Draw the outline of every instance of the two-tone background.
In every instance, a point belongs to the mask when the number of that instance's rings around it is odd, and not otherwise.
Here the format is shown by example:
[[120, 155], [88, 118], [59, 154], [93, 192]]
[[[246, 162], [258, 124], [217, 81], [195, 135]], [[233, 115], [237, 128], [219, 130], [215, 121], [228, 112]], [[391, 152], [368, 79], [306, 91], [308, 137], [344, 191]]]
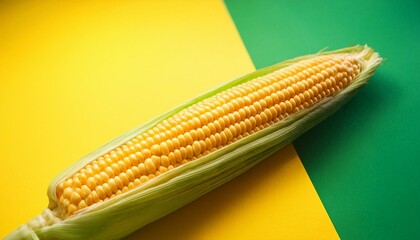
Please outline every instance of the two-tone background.
[[325, 47], [334, 49], [356, 44], [369, 44], [386, 59], [368, 85], [349, 103], [337, 113], [284, 149], [241, 176], [181, 209], [131, 235], [128, 239], [341, 239], [420, 239], [420, 123], [419, 97], [420, 79], [420, 4], [416, 1], [256, 1], [71, 1], [0, 1], [0, 238], [41, 212], [47, 205], [46, 189], [53, 177], [82, 156], [147, 120], [207, 90], [235, 77], [289, 58], [316, 52]]

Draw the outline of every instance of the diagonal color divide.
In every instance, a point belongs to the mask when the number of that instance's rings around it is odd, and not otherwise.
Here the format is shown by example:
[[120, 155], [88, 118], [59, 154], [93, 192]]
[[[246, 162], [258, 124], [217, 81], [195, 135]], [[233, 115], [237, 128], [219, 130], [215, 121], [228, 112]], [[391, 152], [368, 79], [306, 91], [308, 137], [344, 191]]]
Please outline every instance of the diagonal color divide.
[[420, 28], [419, 1], [367, 1], [363, 0], [347, 1], [288, 1], [254, 0], [247, 1], [225, 0], [228, 8], [255, 66], [260, 68], [285, 59], [310, 52], [316, 52], [325, 47], [336, 49], [356, 44], [368, 44], [384, 57], [385, 61], [365, 87], [347, 104], [339, 111], [295, 141], [294, 145], [339, 235], [344, 239], [420, 239], [420, 229], [417, 225], [420, 221], [420, 159], [418, 150], [420, 130], [419, 126], [420, 118], [419, 103], [420, 73], [417, 69], [420, 64], [418, 56], [420, 49]]
[[[254, 70], [251, 60], [223, 3], [219, 1], [188, 1], [173, 3], [165, 1], [147, 2], [105, 3], [101, 1], [86, 3], [27, 2], [3, 3], [0, 10], [0, 65], [0, 106], [1, 111], [0, 126], [0, 151], [3, 159], [0, 163], [0, 181], [5, 183], [2, 188], [0, 210], [2, 216], [0, 233], [1, 237], [42, 211], [47, 205], [46, 188], [53, 177], [82, 156], [115, 137], [160, 113], [198, 94], [227, 80]], [[292, 145], [290, 145], [243, 175], [185, 207], [147, 226], [131, 235], [128, 239], [146, 238], [151, 239], [305, 239], [313, 238], [338, 239], [335, 230]]]

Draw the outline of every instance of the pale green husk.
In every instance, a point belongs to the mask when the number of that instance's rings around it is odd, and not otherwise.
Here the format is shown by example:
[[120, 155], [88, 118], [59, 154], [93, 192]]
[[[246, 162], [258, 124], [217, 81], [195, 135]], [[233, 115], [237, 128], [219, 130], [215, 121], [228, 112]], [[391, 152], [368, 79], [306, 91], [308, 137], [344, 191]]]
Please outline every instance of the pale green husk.
[[[213, 189], [241, 174], [295, 139], [300, 135], [333, 113], [353, 96], [357, 89], [366, 84], [368, 80], [382, 60], [377, 53], [367, 46], [355, 46], [334, 51], [317, 53], [285, 61], [238, 78], [205, 93], [163, 114], [114, 140], [84, 157], [53, 180], [48, 189], [48, 195], [50, 199], [50, 206], [43, 213], [10, 234], [6, 239], [119, 239], [187, 204]], [[57, 200], [55, 190], [59, 182], [72, 175], [89, 162], [152, 127], [159, 122], [187, 107], [234, 86], [290, 65], [299, 61], [321, 55], [351, 53], [360, 55], [363, 60], [362, 70], [358, 77], [346, 88], [337, 95], [325, 99], [310, 108], [301, 111], [267, 128], [197, 160], [181, 166], [157, 177], [124, 194], [120, 195], [101, 204], [96, 204], [80, 211], [65, 220], [61, 220], [54, 215]]]

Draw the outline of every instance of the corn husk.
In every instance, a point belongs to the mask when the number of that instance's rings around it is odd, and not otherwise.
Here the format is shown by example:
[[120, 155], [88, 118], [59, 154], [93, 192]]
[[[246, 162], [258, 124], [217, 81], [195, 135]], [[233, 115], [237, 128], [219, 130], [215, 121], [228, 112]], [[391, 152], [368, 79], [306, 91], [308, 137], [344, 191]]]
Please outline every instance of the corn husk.
[[[240, 77], [207, 92], [159, 116], [123, 135], [84, 157], [67, 169], [53, 180], [48, 189], [48, 194], [50, 202], [48, 208], [41, 214], [11, 233], [6, 239], [119, 239], [191, 202], [206, 193], [239, 175], [291, 142], [303, 133], [332, 114], [351, 98], [359, 88], [365, 85], [382, 60], [377, 53], [367, 46], [355, 46], [338, 50], [308, 55], [285, 61]], [[176, 168], [148, 181], [125, 193], [104, 202], [96, 204], [78, 211], [73, 215], [63, 220], [57, 217], [57, 206], [56, 189], [59, 183], [75, 173], [88, 163], [112, 149], [117, 147], [136, 136], [146, 131], [158, 123], [187, 107], [232, 87], [288, 66], [299, 61], [322, 55], [352, 53], [360, 56], [362, 60], [362, 70], [349, 86], [334, 96], [325, 99], [309, 108], [302, 110], [271, 126], [196, 160]]]

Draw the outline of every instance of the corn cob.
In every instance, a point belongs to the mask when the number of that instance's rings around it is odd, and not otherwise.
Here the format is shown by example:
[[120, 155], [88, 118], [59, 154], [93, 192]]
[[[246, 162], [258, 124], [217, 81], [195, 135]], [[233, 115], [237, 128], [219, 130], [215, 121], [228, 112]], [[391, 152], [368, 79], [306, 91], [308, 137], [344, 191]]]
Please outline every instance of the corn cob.
[[374, 51], [366, 46], [356, 46], [339, 50], [300, 57], [265, 68], [227, 83], [196, 98], [168, 112], [122, 136], [83, 158], [56, 178], [49, 186], [48, 195], [50, 202], [48, 208], [41, 214], [9, 235], [9, 239], [78, 239], [82, 238], [97, 239], [118, 239], [186, 204], [245, 171], [290, 142], [302, 133], [331, 114], [352, 96], [358, 88], [364, 85], [382, 60]]

